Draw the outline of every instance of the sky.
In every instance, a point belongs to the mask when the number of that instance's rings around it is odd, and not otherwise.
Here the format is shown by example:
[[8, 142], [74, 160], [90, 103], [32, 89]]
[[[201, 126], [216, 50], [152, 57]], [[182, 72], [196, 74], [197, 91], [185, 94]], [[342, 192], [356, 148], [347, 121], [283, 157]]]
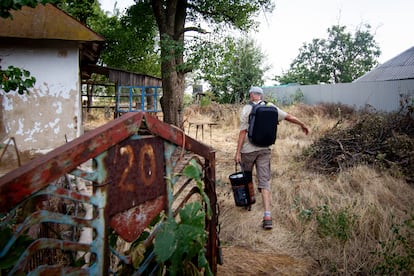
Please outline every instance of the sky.
[[[274, 85], [273, 77], [287, 71], [292, 61], [299, 53], [299, 48], [305, 43], [310, 43], [315, 38], [327, 38], [327, 29], [338, 24], [346, 27], [346, 31], [354, 34], [356, 29], [362, 24], [372, 25], [370, 31], [382, 52], [378, 62], [383, 63], [404, 51], [414, 46], [414, 0], [289, 0], [275, 0], [275, 8], [272, 14], [261, 13], [257, 19], [260, 23], [260, 29], [252, 35], [258, 46], [267, 57], [266, 62], [272, 68], [266, 75], [266, 85]], [[117, 6], [121, 11], [133, 4], [133, 0], [100, 0], [102, 10], [112, 11], [114, 3], [117, 2]]]

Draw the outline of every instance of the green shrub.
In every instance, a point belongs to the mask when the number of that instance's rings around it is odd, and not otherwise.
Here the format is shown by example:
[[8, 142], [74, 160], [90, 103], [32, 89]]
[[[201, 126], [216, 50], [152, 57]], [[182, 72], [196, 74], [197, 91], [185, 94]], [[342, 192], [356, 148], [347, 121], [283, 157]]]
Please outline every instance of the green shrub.
[[[169, 275], [200, 275], [204, 269], [204, 275], [213, 275], [206, 257], [205, 245], [207, 241], [207, 234], [205, 230], [205, 221], [206, 217], [211, 219], [212, 213], [209, 199], [202, 186], [202, 173], [197, 163], [193, 158], [183, 171], [183, 175], [195, 181], [199, 189], [202, 202], [195, 202], [187, 203], [179, 212], [179, 219], [175, 218], [171, 215], [167, 217], [165, 221], [161, 226], [154, 240], [154, 251], [158, 263], [166, 269]], [[203, 205], [207, 207], [206, 212], [203, 208]]]
[[348, 208], [341, 209], [336, 212], [330, 210], [327, 205], [319, 206], [316, 213], [317, 229], [318, 234], [323, 237], [329, 236], [334, 237], [343, 242], [346, 242], [350, 237], [353, 231], [356, 221], [356, 215], [351, 213]]
[[414, 273], [414, 222], [414, 215], [411, 215], [411, 217], [401, 223], [392, 223], [390, 230], [393, 237], [387, 241], [380, 241], [379, 243], [380, 249], [374, 252], [382, 261], [375, 267], [373, 272], [377, 275], [413, 275]]
[[184, 97], [183, 101], [184, 107], [186, 107], [190, 106], [193, 102], [194, 101], [193, 98], [192, 94], [184, 93]]

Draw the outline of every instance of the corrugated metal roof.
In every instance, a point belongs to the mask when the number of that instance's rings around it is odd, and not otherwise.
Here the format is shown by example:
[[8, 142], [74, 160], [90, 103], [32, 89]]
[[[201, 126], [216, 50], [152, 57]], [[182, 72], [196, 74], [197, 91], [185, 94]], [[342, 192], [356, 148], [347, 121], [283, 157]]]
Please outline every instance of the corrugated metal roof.
[[11, 11], [12, 17], [7, 19], [0, 18], [0, 37], [34, 39], [51, 39], [75, 41], [104, 41], [104, 38], [91, 30], [77, 20], [51, 4], [41, 5], [43, 4], [38, 4], [34, 9], [26, 6], [19, 10], [15, 11]]
[[393, 58], [375, 68], [354, 81], [354, 82], [375, 81], [400, 80], [409, 79], [414, 79], [414, 46]]

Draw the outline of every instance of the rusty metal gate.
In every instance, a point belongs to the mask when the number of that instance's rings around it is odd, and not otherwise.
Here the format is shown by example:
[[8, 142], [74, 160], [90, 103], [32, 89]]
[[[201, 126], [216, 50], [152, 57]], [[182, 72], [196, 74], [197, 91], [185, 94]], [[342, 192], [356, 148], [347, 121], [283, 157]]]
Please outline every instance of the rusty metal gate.
[[139, 244], [142, 256], [138, 266], [133, 266], [131, 275], [155, 275], [160, 268], [156, 264], [153, 249], [153, 241], [165, 215], [175, 215], [189, 201], [199, 200], [200, 190], [191, 178], [186, 178], [180, 173], [190, 160], [196, 160], [202, 174], [203, 190], [209, 199], [212, 215], [210, 219], [205, 218], [205, 229], [208, 234], [206, 255], [211, 271], [216, 274], [219, 257], [217, 202], [215, 187], [215, 153], [212, 148], [185, 135], [183, 131], [160, 121], [147, 113], [140, 112], [126, 114], [30, 162], [0, 178], [0, 217], [1, 221], [0, 254], [1, 271], [10, 275], [20, 274], [39, 275], [116, 275], [121, 264], [131, 268], [134, 258], [131, 248]]

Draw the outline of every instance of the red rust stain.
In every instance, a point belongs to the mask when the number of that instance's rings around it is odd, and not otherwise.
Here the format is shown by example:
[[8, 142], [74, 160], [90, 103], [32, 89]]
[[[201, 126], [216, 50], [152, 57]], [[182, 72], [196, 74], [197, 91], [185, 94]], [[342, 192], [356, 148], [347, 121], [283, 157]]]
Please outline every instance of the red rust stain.
[[166, 196], [161, 196], [157, 198], [146, 202], [142, 204], [132, 208], [124, 212], [114, 215], [110, 220], [110, 225], [124, 240], [128, 242], [132, 242], [138, 238], [144, 230], [150, 223], [164, 208], [166, 200]]

